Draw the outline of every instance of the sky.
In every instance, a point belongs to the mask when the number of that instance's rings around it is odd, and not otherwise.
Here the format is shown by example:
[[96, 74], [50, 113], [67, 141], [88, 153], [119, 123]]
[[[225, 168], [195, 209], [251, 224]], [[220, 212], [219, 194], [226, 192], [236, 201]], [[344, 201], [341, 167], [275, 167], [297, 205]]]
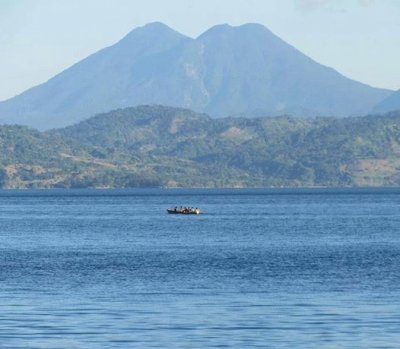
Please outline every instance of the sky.
[[400, 88], [400, 0], [144, 0], [0, 0], [0, 101], [10, 98], [29, 88], [42, 83], [82, 59], [104, 47], [112, 45], [136, 27], [155, 21], [159, 21], [188, 36], [195, 37], [214, 25], [224, 23], [239, 25], [250, 22], [262, 24], [284, 40], [318, 62], [331, 67], [348, 77], [373, 86], [396, 90]]

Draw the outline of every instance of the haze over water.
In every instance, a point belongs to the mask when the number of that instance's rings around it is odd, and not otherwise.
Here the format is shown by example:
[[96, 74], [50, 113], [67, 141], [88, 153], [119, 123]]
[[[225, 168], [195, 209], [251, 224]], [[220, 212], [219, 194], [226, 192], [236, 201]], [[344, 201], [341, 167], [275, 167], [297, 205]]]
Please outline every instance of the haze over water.
[[[97, 190], [1, 191], [0, 197], [0, 348], [206, 348], [219, 347], [238, 348], [251, 347], [274, 348], [385, 348], [396, 347], [400, 341], [400, 189], [359, 190], [188, 190], [146, 189], [140, 190], [101, 191]], [[165, 209], [176, 205], [199, 206], [205, 213], [199, 216], [167, 215]]]

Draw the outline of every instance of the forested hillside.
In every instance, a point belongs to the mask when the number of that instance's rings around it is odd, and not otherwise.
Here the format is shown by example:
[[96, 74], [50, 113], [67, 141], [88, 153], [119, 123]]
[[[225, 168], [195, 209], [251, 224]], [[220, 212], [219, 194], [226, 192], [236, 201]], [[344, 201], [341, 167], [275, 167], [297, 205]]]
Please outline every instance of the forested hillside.
[[298, 119], [290, 117], [262, 118], [230, 118], [216, 119], [184, 109], [156, 106], [141, 106], [141, 107], [122, 109], [98, 115], [71, 127], [43, 132], [19, 126], [0, 126], [0, 170], [1, 186], [6, 188], [25, 187], [127, 187], [150, 186], [221, 187], [300, 186], [387, 186], [400, 185], [400, 112], [362, 117]]

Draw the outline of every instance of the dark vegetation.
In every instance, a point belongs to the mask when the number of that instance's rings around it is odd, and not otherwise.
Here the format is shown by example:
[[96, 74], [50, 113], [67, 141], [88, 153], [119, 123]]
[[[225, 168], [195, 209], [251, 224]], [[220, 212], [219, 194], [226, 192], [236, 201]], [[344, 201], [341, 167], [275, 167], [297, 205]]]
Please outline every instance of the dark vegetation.
[[114, 187], [171, 186], [200, 187], [320, 186], [400, 186], [400, 112], [362, 117], [301, 119], [289, 117], [263, 118], [233, 118], [215, 119], [183, 109], [158, 106], [143, 106], [117, 110], [96, 116], [71, 127], [42, 132], [20, 126], [0, 126], [0, 184], [2, 188], [31, 187]]

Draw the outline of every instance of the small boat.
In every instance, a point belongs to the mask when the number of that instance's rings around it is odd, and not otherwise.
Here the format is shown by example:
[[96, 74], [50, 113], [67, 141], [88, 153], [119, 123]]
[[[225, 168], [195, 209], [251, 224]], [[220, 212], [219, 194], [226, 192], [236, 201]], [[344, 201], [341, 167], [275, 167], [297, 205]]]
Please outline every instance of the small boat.
[[193, 214], [197, 215], [201, 213], [200, 209], [198, 208], [180, 207], [181, 208], [176, 207], [175, 208], [171, 208], [167, 209], [167, 212], [170, 214]]

